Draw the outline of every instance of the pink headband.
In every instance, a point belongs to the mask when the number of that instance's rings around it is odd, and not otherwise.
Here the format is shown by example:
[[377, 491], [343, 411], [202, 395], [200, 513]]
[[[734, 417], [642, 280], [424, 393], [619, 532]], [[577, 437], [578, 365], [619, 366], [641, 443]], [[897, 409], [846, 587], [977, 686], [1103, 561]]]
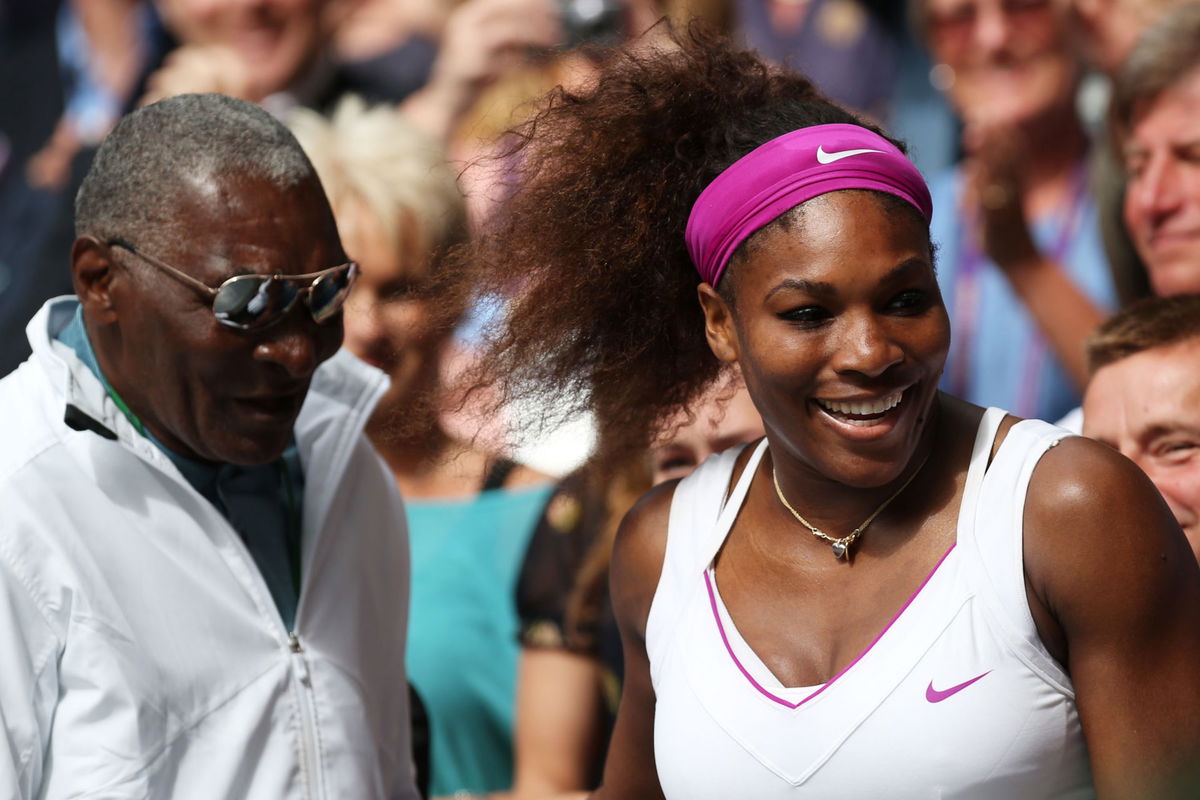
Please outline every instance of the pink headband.
[[795, 130], [763, 144], [731, 165], [706, 187], [692, 207], [685, 233], [687, 248], [702, 279], [715, 287], [733, 253], [751, 234], [798, 205], [822, 194], [845, 189], [872, 189], [892, 194], [912, 204], [929, 221], [932, 216], [932, 201], [927, 187], [917, 168], [892, 143], [865, 128], [851, 124], [827, 124]]

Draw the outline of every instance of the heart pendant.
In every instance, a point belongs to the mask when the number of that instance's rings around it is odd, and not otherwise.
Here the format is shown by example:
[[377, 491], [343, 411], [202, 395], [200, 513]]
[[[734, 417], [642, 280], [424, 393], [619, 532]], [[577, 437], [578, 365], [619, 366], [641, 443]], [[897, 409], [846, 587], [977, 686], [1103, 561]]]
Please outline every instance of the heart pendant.
[[842, 542], [833, 542], [831, 546], [833, 553], [838, 560], [844, 558], [847, 551], [847, 544]]

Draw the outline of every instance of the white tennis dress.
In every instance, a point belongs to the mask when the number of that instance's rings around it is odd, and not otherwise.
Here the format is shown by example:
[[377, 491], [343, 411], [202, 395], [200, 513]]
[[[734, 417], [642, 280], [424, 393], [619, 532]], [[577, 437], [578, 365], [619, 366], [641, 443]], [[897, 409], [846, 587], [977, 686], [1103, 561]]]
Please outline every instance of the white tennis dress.
[[958, 520], [957, 540], [911, 598], [865, 651], [824, 686], [784, 688], [742, 639], [721, 601], [711, 565], [746, 495], [766, 442], [757, 448], [727, 502], [723, 502], [738, 450], [711, 460], [677, 486], [671, 508], [664, 567], [649, 614], [646, 637], [656, 701], [654, 737], [658, 774], [667, 799], [726, 800], [785, 798], [967, 798], [971, 800], [1093, 797], [1094, 793], [1071, 682], [1040, 642], [1027, 602], [1022, 561], [1022, 514], [1028, 479], [1042, 454], [1068, 433], [1040, 421], [1023, 421], [1012, 427], [989, 468], [987, 461], [1003, 411], [989, 408], [979, 426]]

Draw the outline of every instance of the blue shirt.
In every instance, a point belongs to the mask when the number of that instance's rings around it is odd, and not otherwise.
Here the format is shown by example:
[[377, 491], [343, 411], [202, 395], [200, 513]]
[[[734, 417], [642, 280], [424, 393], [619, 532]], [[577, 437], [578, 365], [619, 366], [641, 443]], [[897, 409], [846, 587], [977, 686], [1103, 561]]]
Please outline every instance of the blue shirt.
[[84, 326], [80, 304], [72, 321], [55, 337], [70, 347], [103, 384], [137, 430], [153, 443], [171, 460], [194, 489], [213, 504], [242, 537], [268, 587], [287, 630], [293, 629], [299, 590], [299, 546], [304, 479], [297, 448], [294, 440], [279, 460], [271, 464], [248, 467], [234, 464], [205, 462], [179, 455], [155, 438], [127, 408], [104, 377]]
[[[999, 267], [981, 253], [969, 222], [961, 213], [962, 175], [957, 169], [941, 175], [929, 183], [935, 209], [930, 232], [937, 249], [938, 282], [951, 320], [952, 343], [941, 385], [944, 390], [980, 406], [997, 406], [1022, 417], [1055, 421], [1079, 404], [1080, 394], [1034, 320]], [[1083, 171], [1072, 209], [1031, 221], [1033, 239], [1043, 254], [1058, 261], [1078, 288], [1101, 309], [1113, 309], [1117, 299], [1100, 236], [1095, 205], [1083, 184]]]

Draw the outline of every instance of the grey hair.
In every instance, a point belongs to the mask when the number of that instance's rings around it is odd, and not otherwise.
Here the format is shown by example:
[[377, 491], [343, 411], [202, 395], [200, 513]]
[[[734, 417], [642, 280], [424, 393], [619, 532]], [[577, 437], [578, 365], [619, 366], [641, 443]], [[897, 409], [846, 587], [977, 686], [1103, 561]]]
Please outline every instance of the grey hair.
[[1165, 12], [1143, 32], [1117, 76], [1113, 92], [1115, 119], [1121, 128], [1128, 130], [1139, 105], [1144, 102], [1152, 100], [1187, 77], [1200, 66], [1200, 2], [1185, 2]]
[[183, 187], [213, 175], [234, 175], [266, 180], [286, 190], [310, 181], [317, 183], [315, 171], [293, 134], [281, 123], [256, 104], [218, 94], [184, 94], [165, 99], [134, 111], [122, 119], [103, 141], [75, 199], [75, 235], [91, 235], [105, 240], [138, 236], [156, 238], [182, 233], [187, 221], [178, 218], [177, 199]]

